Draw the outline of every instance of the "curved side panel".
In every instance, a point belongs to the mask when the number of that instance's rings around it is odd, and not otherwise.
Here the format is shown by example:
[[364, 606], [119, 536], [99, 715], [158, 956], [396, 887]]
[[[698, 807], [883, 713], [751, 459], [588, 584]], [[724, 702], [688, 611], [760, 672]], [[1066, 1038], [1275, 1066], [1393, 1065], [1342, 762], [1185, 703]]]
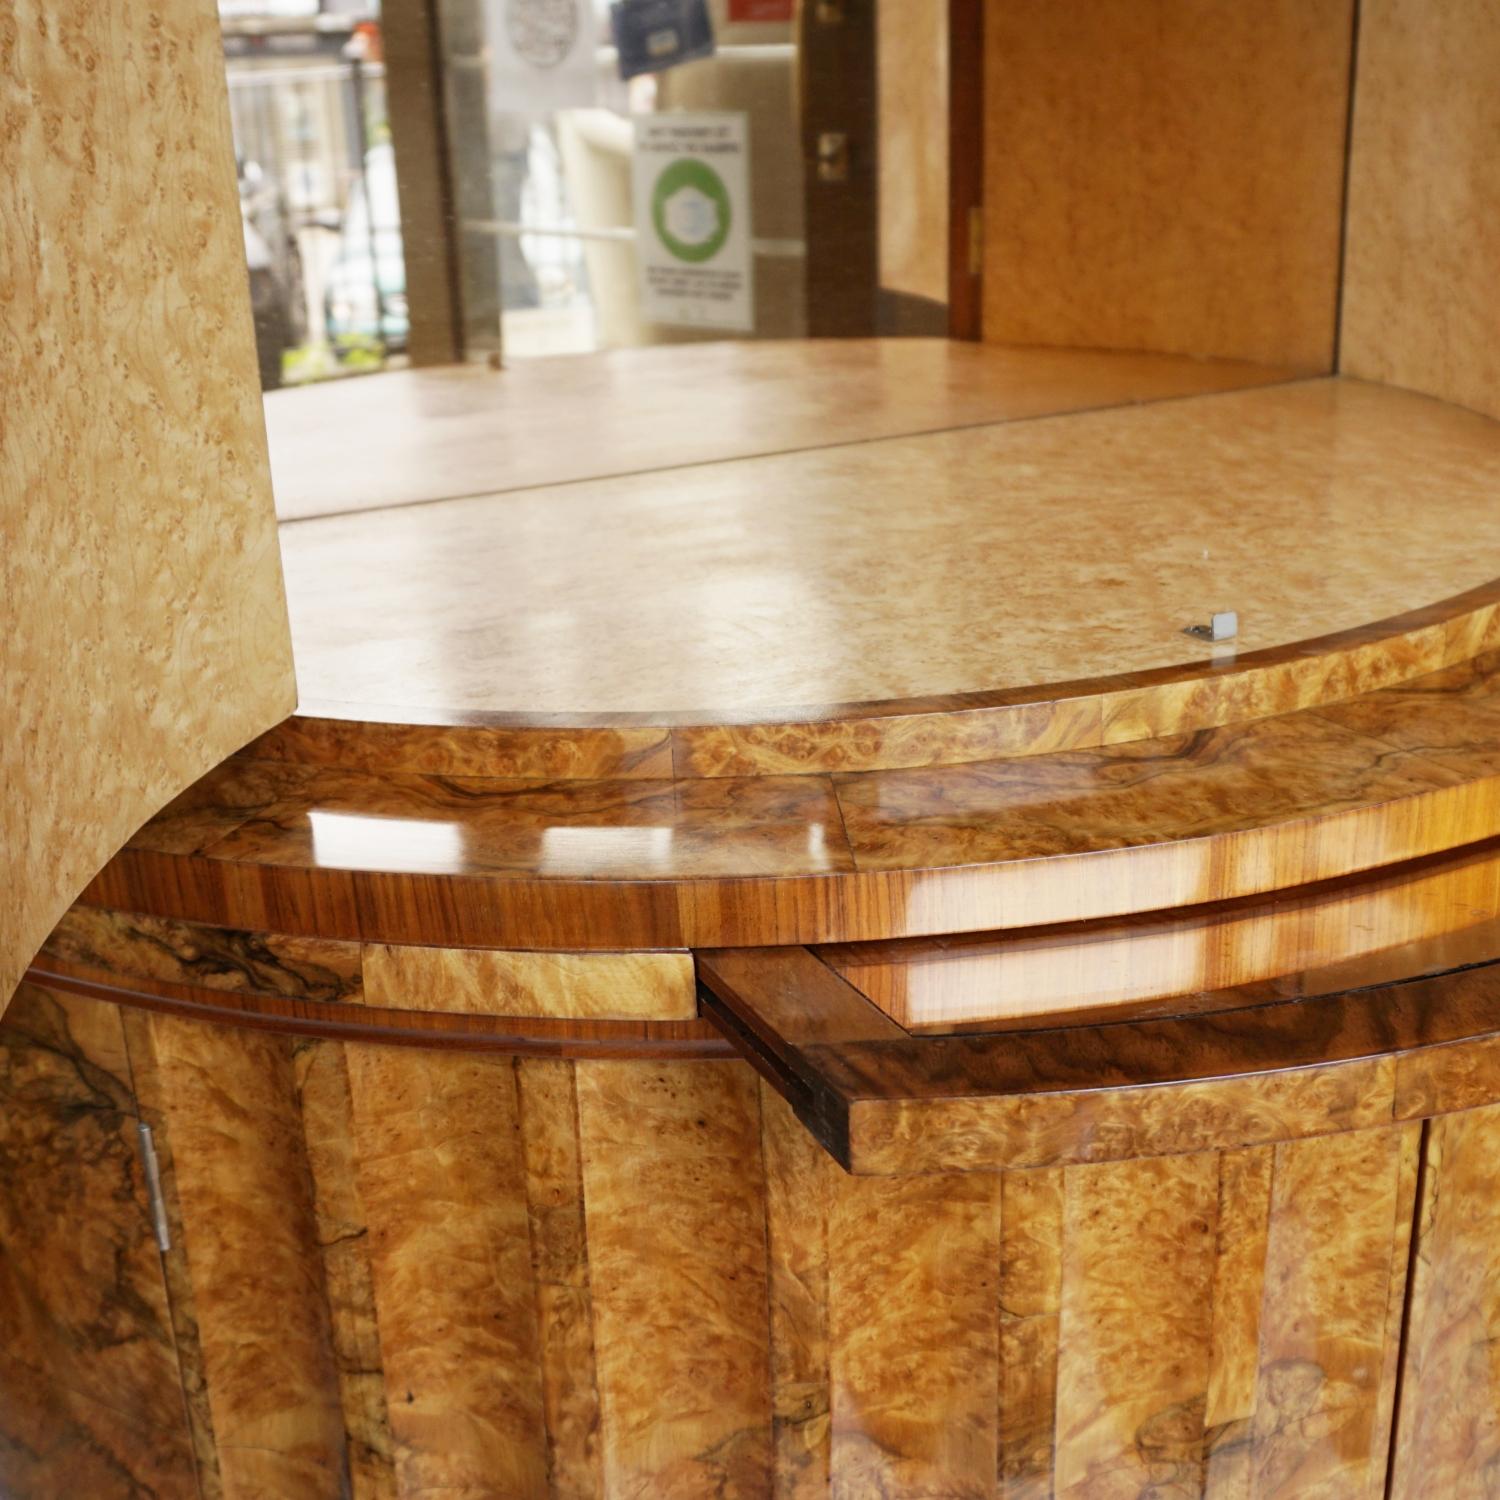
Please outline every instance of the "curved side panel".
[[0, 636], [4, 641], [0, 821], [0, 1003], [7, 1001], [32, 953], [81, 888], [135, 828], [196, 777], [289, 712], [296, 700], [259, 395], [217, 19], [208, 0], [166, 0], [149, 7], [126, 0], [14, 0], [0, 25], [0, 379], [6, 419], [0, 482], [5, 502], [0, 564]]
[[1492, 84], [1500, 61], [1500, 13], [1482, 0], [1452, 0], [1430, 5], [1418, 0], [1372, 0], [1361, 8], [1359, 54], [1350, 160], [1340, 368], [1350, 374], [1425, 393], [1500, 418], [1500, 353], [1493, 338], [1495, 277], [1500, 261], [1500, 163], [1491, 147], [1500, 124], [1500, 97]]

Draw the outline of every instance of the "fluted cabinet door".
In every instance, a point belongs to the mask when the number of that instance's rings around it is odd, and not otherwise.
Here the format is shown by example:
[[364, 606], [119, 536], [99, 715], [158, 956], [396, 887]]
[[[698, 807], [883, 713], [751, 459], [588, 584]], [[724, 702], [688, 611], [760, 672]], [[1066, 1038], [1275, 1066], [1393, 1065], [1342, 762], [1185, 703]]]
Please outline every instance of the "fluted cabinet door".
[[[1500, 1107], [1264, 1145], [999, 1173], [848, 1176], [743, 1062], [572, 1060], [298, 1038], [119, 1008], [28, 983], [0, 1028], [0, 1492], [24, 1500], [135, 1500], [142, 1495], [275, 1500], [701, 1500], [1340, 1500], [1496, 1493], [1500, 1236], [1494, 1159]], [[160, 1254], [138, 1124], [151, 1130], [166, 1233]]]
[[1428, 1123], [1415, 1254], [1408, 1311], [1401, 1404], [1395, 1444], [1392, 1495], [1406, 1500], [1432, 1495], [1474, 1500], [1500, 1493], [1500, 1149], [1500, 1105], [1435, 1119]]
[[184, 1414], [184, 1374], [153, 1223], [120, 1009], [23, 984], [0, 1028], [0, 1494], [18, 1499], [198, 1500], [195, 1454]]
[[0, 577], [0, 1009], [32, 955], [72, 899], [137, 826], [206, 770], [291, 711], [295, 695], [261, 407], [218, 23], [213, 0], [9, 0], [0, 13]]

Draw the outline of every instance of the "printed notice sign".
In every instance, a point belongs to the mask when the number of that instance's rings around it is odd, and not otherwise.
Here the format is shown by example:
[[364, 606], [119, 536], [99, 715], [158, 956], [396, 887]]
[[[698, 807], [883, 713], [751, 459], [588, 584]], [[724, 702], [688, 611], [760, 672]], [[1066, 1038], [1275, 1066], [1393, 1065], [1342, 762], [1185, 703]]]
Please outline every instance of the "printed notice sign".
[[751, 332], [754, 328], [747, 119], [743, 113], [669, 113], [636, 117], [633, 193], [642, 314], [647, 320], [670, 325]]

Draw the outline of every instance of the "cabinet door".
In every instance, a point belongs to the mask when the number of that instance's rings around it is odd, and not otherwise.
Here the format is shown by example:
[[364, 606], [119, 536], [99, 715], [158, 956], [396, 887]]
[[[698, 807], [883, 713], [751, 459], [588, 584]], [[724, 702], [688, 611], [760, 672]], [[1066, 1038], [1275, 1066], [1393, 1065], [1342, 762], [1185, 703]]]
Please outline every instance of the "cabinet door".
[[185, 1378], [155, 1231], [120, 1008], [24, 983], [0, 1026], [0, 1494], [31, 1500], [87, 1497], [91, 1500], [198, 1500], [193, 1436], [185, 1417]]
[[261, 405], [217, 15], [211, 0], [11, 0], [0, 22], [0, 432], [0, 952], [0, 1010], [50, 926], [133, 829], [214, 764], [292, 710], [295, 695]]

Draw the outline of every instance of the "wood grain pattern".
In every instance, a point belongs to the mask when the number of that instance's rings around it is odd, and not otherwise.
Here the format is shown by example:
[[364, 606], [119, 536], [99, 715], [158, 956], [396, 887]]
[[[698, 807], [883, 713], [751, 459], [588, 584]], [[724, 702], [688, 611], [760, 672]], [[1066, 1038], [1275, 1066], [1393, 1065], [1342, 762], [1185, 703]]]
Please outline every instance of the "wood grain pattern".
[[337, 1369], [353, 1500], [395, 1500], [399, 1494], [382, 1350], [375, 1299], [369, 1218], [359, 1188], [357, 1160], [359, 1151], [346, 1050], [340, 1043], [314, 1041], [297, 1044], [293, 1053], [298, 1099], [329, 1313], [331, 1343]]
[[915, 3], [876, 6], [879, 286], [947, 307], [949, 274], [948, 212], [949, 18], [946, 0], [919, 0]]
[[[1082, 1497], [1193, 1495], [1209, 1500], [1381, 1495], [1395, 1420], [1393, 1496], [1487, 1494], [1496, 1435], [1488, 1398], [1497, 1276], [1489, 1159], [1498, 1109], [1219, 1151], [1187, 1149], [1032, 1170], [851, 1178], [815, 1144], [784, 1101], [737, 1064], [518, 1061], [325, 1042], [288, 1044], [135, 1014], [30, 987], [0, 1030], [0, 1153], [10, 1165], [0, 1197], [0, 1317], [8, 1336], [0, 1364], [0, 1475], [21, 1495], [247, 1495], [701, 1496]], [[159, 1138], [174, 1246], [158, 1272], [137, 1160], [110, 1133], [133, 1134], [132, 1086]], [[1374, 996], [1387, 1038], [1443, 1043], [1445, 1004], [1435, 992]], [[1486, 974], [1444, 980], [1472, 1021], [1493, 1003]], [[306, 1464], [307, 1423], [323, 1420], [346, 1472]], [[1357, 1031], [1346, 1014], [1311, 1040], [1334, 1052]], [[245, 1442], [257, 1411], [275, 1452]], [[85, 1193], [80, 1185], [120, 1177], [123, 1193]], [[1063, 1035], [1087, 1057], [1089, 1027]], [[895, 1025], [869, 1006], [875, 1032]], [[805, 1035], [829, 1030], [814, 1010]], [[1243, 1053], [1250, 1029], [1223, 1043]]]
[[[876, 1175], [948, 1171], [994, 1171], [1241, 1148], [1375, 1126], [1414, 1116], [1451, 1088], [1460, 1108], [1493, 1102], [1481, 1089], [1500, 1080], [1493, 1062], [1500, 1023], [1500, 990], [1493, 959], [1426, 976], [1392, 980], [1356, 971], [1341, 974], [1338, 988], [1322, 991], [1310, 975], [1306, 999], [1173, 1018], [965, 1037], [913, 1038], [826, 968], [818, 988], [807, 983], [811, 954], [787, 961], [773, 949], [699, 954], [704, 1006], [831, 1154], [852, 1172]], [[1406, 974], [1421, 975], [1421, 947], [1409, 951]], [[808, 1013], [830, 1013], [831, 1022], [810, 1028]]]
[[671, 1071], [645, 1063], [577, 1064], [579, 1126], [593, 1295], [605, 1491], [625, 1497], [690, 1500], [705, 1493], [756, 1500], [769, 1490], [772, 1461], [766, 1313], [767, 1279], [759, 1115], [754, 1078], [740, 1063], [708, 1063]]
[[596, 1019], [685, 1020], [697, 1015], [691, 960], [689, 954], [565, 954], [408, 947], [374, 944], [364, 948], [365, 997], [369, 1004], [401, 1009], [466, 1012], [500, 1016]]
[[16, 1496], [125, 1495], [197, 1496], [192, 1451], [183, 1417], [183, 1381], [137, 1142], [135, 1104], [119, 1012], [25, 984], [0, 1026], [0, 1488]]
[[584, 1202], [575, 1069], [562, 1061], [537, 1060], [520, 1063], [517, 1069], [533, 1277], [536, 1285], [547, 1445], [549, 1493], [563, 1500], [586, 1500], [602, 1490], [599, 1398], [595, 1356], [593, 1306]]
[[920, 1105], [861, 1102], [851, 1110], [849, 1158], [853, 1170], [881, 1175], [920, 1170], [983, 1171], [1241, 1147], [1286, 1137], [1311, 1136], [1372, 1126], [1392, 1118], [1393, 1068], [1387, 1060], [1375, 1059], [1251, 1078], [1182, 1084], [1125, 1095], [1049, 1095], [932, 1101]]
[[252, 743], [247, 752], [258, 760], [423, 774], [526, 776], [551, 780], [671, 776], [673, 769], [670, 729], [662, 726], [592, 728], [577, 726], [556, 729], [494, 726], [466, 720], [483, 716], [431, 714], [427, 723], [407, 710], [413, 722], [383, 723], [365, 716], [375, 711], [373, 705], [361, 705], [359, 718], [320, 717], [305, 711], [287, 719]]
[[1261, 986], [1269, 997], [1292, 998], [1303, 989], [1303, 975], [1339, 963], [1354, 963], [1405, 945], [1471, 932], [1500, 910], [1500, 851], [1492, 841], [1448, 855], [1271, 897], [1030, 931], [819, 947], [818, 956], [906, 1029], [919, 1034], [1012, 1029], [1044, 1017], [1090, 1020], [1224, 1008], [1245, 986]]
[[146, 7], [131, 0], [18, 0], [0, 21], [0, 237], [5, 287], [0, 378], [8, 397], [0, 481], [8, 500], [0, 584], [0, 625], [6, 640], [3, 719], [21, 729], [4, 737], [0, 846], [6, 851], [0, 908], [0, 1005], [7, 1001], [31, 955], [87, 880], [147, 816], [227, 754], [287, 714], [294, 704], [291, 656], [271, 501], [217, 20], [211, 7], [189, 0]]
[[1246, 1500], [1253, 1495], [1253, 1433], [1266, 1249], [1270, 1217], [1274, 1148], [1263, 1147], [1220, 1154], [1212, 1315], [1212, 1349], [1203, 1420], [1205, 1493], [1214, 1500]]
[[1341, 349], [1343, 369], [1500, 416], [1500, 355], [1490, 334], [1494, 324], [1493, 287], [1500, 264], [1500, 227], [1493, 207], [1500, 198], [1500, 169], [1489, 146], [1500, 126], [1500, 107], [1491, 82], [1500, 63], [1500, 18], [1487, 0], [1375, 0], [1362, 6], [1350, 163]]
[[[1138, 964], [1115, 998], [1131, 1001], [1233, 984], [1348, 955], [1492, 916], [1495, 902], [1478, 856], [1452, 884], [1394, 866], [1475, 845], [1500, 833], [1499, 662], [1486, 629], [1461, 640], [1483, 655], [1338, 703], [1188, 734], [945, 767], [850, 774], [557, 781], [396, 773], [235, 760], [150, 824], [86, 889], [85, 904], [290, 938], [439, 947], [587, 952], [839, 942], [1045, 927], [1297, 891], [1292, 905], [1223, 922], [1223, 913], [1192, 912], [1181, 931], [1204, 931], [1180, 950], [1162, 927], [1163, 955]], [[1388, 903], [1378, 886], [1352, 885], [1344, 893], [1299, 888], [1378, 870], [1411, 889]], [[1051, 1008], [1085, 1007], [1088, 997], [1063, 968]], [[1133, 927], [1119, 934], [1137, 951], [1155, 941]]]
[[164, 854], [185, 855], [199, 853], [284, 799], [315, 784], [315, 771], [307, 765], [248, 760], [236, 755], [213, 769], [163, 807], [130, 837], [130, 846]]
[[362, 994], [362, 958], [359, 945], [322, 939], [250, 932], [77, 905], [69, 910], [44, 944], [41, 955], [74, 969], [85, 969], [131, 979], [159, 980], [208, 990], [284, 996], [326, 1003], [357, 1001]]
[[132, 1417], [74, 1391], [45, 1384], [33, 1370], [0, 1349], [0, 1386], [6, 1409], [5, 1431], [0, 1438], [0, 1476], [10, 1493], [20, 1496], [87, 1496], [125, 1500], [147, 1495], [164, 1500], [198, 1500], [200, 1493], [177, 1433], [152, 1431]]
[[[991, 1494], [997, 1467], [998, 1301], [996, 1246], [1000, 1212], [999, 1182], [993, 1178], [912, 1177], [879, 1181], [841, 1180], [829, 1213], [829, 1361], [833, 1389], [830, 1493], [841, 1500], [881, 1493], [975, 1497]], [[929, 1414], [940, 1406], [944, 1420], [935, 1424]]]
[[[152, 1132], [152, 1147], [156, 1156], [169, 1248], [160, 1256], [182, 1384], [184, 1414], [201, 1500], [222, 1500], [225, 1490], [220, 1465], [191, 1271], [187, 1263], [182, 1200], [177, 1188], [172, 1136], [166, 1116], [166, 1085], [157, 1061], [149, 1013], [120, 1006], [119, 1011], [140, 1118]], [[108, 1011], [111, 1003], [95, 1001], [96, 1008]]]
[[1002, 1178], [1001, 1232], [999, 1266], [1000, 1355], [997, 1492], [1007, 1500], [1052, 1500], [1054, 1459], [1053, 1429], [1056, 1406], [1066, 1178], [1061, 1170], [1009, 1173]]
[[1232, 355], [1325, 370], [1332, 364], [1339, 263], [1340, 210], [1352, 29], [1349, 0], [1281, 1], [1251, 7], [1215, 0], [1186, 9], [1156, 0], [1096, 0], [1065, 12], [1042, 3], [1011, 3], [986, 13], [984, 336], [989, 341]]
[[1493, 671], [1496, 657], [1488, 653], [1370, 695], [1316, 709], [1316, 717], [1351, 731], [1375, 736], [1395, 748], [1417, 749], [1434, 762], [1473, 771], [1487, 771], [1500, 767], [1493, 738], [1500, 725], [1500, 682]]
[[[699, 966], [733, 1022], [730, 1043], [713, 1020], [619, 1021], [492, 1018], [227, 995], [162, 981], [106, 982], [117, 977], [63, 964], [35, 971], [39, 982], [69, 993], [225, 1024], [344, 1039], [528, 1056], [654, 1056], [662, 1059], [731, 1056], [742, 1046], [795, 1098], [814, 1132], [842, 1156], [851, 1121], [857, 1114], [865, 1145], [914, 1152], [946, 1139], [961, 1167], [987, 1138], [994, 1149], [1021, 1153], [1010, 1166], [1046, 1161], [1048, 1152], [1203, 1149], [1234, 1144], [1236, 1129], [1269, 1140], [1277, 1129], [1305, 1130], [1322, 1117], [1349, 1127], [1385, 1110], [1402, 1119], [1483, 1105], [1500, 1096], [1500, 1048], [1490, 967], [1500, 942], [1500, 919], [1299, 973], [1279, 982], [1203, 994], [1178, 1017], [1016, 1031], [1002, 1037], [917, 1041], [830, 966], [803, 949], [700, 951]], [[1354, 991], [1381, 986], [1381, 999], [1364, 1002]], [[924, 1073], [924, 1048], [942, 1076]]]
[[1494, 1141], [1500, 1110], [1488, 1108], [1434, 1120], [1427, 1126], [1423, 1183], [1411, 1289], [1391, 1493], [1403, 1500], [1438, 1492], [1463, 1500], [1492, 1492], [1500, 1478], [1500, 1419], [1495, 1402], [1497, 1334], [1500, 1330], [1500, 1268], [1494, 1248], [1500, 1241], [1500, 1209]]
[[277, 996], [225, 994], [162, 981], [137, 979], [121, 984], [109, 972], [84, 969], [49, 960], [26, 971], [37, 982], [70, 994], [232, 1029], [246, 1029], [290, 1036], [538, 1057], [591, 1057], [724, 1058], [736, 1055], [715, 1026], [700, 1018], [679, 1021], [561, 1020], [548, 1017], [505, 1018], [437, 1011], [422, 1012], [293, 1000]]
[[[1244, 898], [1388, 867], [1473, 844], [1500, 833], [1500, 764], [1495, 755], [1495, 654], [1354, 701], [1189, 735], [952, 767], [846, 775], [564, 782], [401, 775], [322, 768], [247, 814], [230, 791], [234, 827], [196, 854], [158, 850], [151, 825], [86, 890], [86, 904], [297, 937], [450, 947], [583, 951], [817, 943], [1044, 926]], [[199, 790], [194, 819], [214, 816], [212, 776]], [[1327, 913], [1325, 958], [1336, 952], [1341, 924]], [[1475, 915], [1490, 915], [1482, 877], [1476, 874]], [[1462, 923], [1467, 896], [1438, 925]], [[1369, 940], [1345, 937], [1351, 952]]]
[[299, 866], [314, 863], [351, 870], [383, 871], [404, 867], [414, 873], [528, 873], [540, 867], [557, 878], [647, 880], [675, 873], [758, 875], [850, 868], [829, 779], [807, 776], [680, 781], [646, 780], [553, 783], [520, 779], [399, 776], [329, 770], [213, 844], [212, 857], [246, 863]]
[[[1491, 581], [1500, 432], [1476, 414], [1358, 381], [1320, 379], [550, 487], [297, 523], [282, 538], [302, 698], [317, 713], [370, 718], [496, 715], [489, 727], [536, 728], [544, 745], [563, 728], [702, 728], [703, 736], [673, 736], [678, 770], [763, 752], [763, 769], [855, 769], [880, 753], [878, 721], [954, 695], [1025, 691], [1033, 723], [994, 729], [987, 754], [1037, 733], [1039, 688], [1191, 665], [1165, 696], [1148, 681], [1115, 680], [1093, 703], [1114, 739], [1169, 731], [1163, 717], [1197, 709], [1195, 726], [1236, 716], [1235, 693], [1288, 707], [1356, 692], [1347, 659], [1331, 667], [1301, 643], [1417, 611]], [[1238, 654], [1288, 647], [1288, 658], [1270, 678], [1211, 671], [1212, 653], [1184, 639], [1183, 627], [1222, 604], [1241, 609]], [[906, 764], [931, 762], [933, 735], [898, 721], [888, 751]], [[1407, 676], [1442, 665], [1443, 619], [1407, 645]], [[1315, 562], [1297, 546], [1309, 525], [1323, 538]], [[1217, 522], [1223, 495], [1236, 496], [1236, 526]], [[566, 579], [568, 608], [554, 608], [557, 582]], [[826, 718], [839, 728], [817, 736], [806, 725]], [[983, 743], [985, 724], [960, 725]]]
[[[1087, 747], [1236, 722], [1347, 699], [1474, 656], [1494, 647], [1500, 585], [1484, 584], [1442, 601], [1323, 637], [1132, 673], [1018, 687], [722, 716], [716, 723], [692, 712], [645, 715], [652, 722], [611, 724], [612, 716], [399, 709], [374, 704], [326, 706], [326, 713], [407, 718], [406, 724], [314, 715], [310, 708], [256, 740], [248, 753], [261, 759], [233, 791], [247, 804], [279, 773], [289, 787], [308, 779], [307, 766], [334, 765], [363, 770], [572, 779], [723, 776], [893, 769]], [[174, 820], [155, 820], [161, 848], [189, 843], [198, 833], [192, 798], [184, 798]]]
[[346, 1444], [324, 1277], [290, 1045], [284, 1039], [241, 1033], [155, 1016], [149, 1027], [160, 1114], [171, 1142], [173, 1183], [180, 1206], [185, 1257], [225, 1500], [268, 1493], [318, 1500], [348, 1483]]
[[526, 1184], [514, 1064], [508, 1059], [360, 1047], [347, 1053], [359, 1190], [370, 1224], [370, 1257], [399, 1494], [415, 1496], [448, 1490], [476, 1494], [488, 1487], [529, 1496], [545, 1491], [547, 1464], [535, 1289], [529, 1246]]
[[1219, 1164], [1212, 1153], [1080, 1167], [1066, 1173], [1057, 1364], [1054, 1493], [1063, 1500], [1109, 1500], [1146, 1493], [1193, 1494], [1199, 1489], [1212, 1338], [1212, 1299]]
[[[1416, 811], [1423, 794], [1454, 782], [1424, 757], [1342, 728], [1316, 712], [1266, 719], [1230, 728], [1043, 757], [837, 779], [839, 802], [855, 859], [862, 870], [1026, 861], [1199, 839], [1307, 822], [1330, 821], [1352, 811], [1380, 803], [1381, 841], [1400, 846], [1403, 803]], [[1189, 905], [1201, 897], [1186, 889], [1170, 905]], [[1479, 792], [1485, 767], [1464, 784]]]
[[762, 1083], [760, 1097], [766, 1199], [773, 1476], [775, 1500], [820, 1500], [828, 1494], [830, 1481], [832, 1383], [829, 1342], [830, 1206], [838, 1187], [836, 1166], [795, 1118], [781, 1096]]
[[1402, 1168], [1417, 1148], [1418, 1128], [1408, 1126], [1277, 1145], [1265, 1270], [1254, 1430], [1255, 1494], [1319, 1497], [1383, 1495], [1390, 1429], [1378, 1419], [1389, 1404], [1382, 1400], [1381, 1380], [1394, 1377], [1383, 1355], [1388, 1341], [1399, 1336], [1391, 1320], [1393, 1289], [1404, 1286], [1414, 1177]]

